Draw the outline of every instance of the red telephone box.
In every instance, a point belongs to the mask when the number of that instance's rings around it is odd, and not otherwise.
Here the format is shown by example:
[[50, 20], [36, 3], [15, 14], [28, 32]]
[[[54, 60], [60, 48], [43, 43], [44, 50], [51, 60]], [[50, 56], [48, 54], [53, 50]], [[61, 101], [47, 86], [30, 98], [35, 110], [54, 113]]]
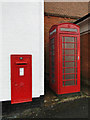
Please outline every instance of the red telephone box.
[[11, 55], [11, 102], [12, 104], [17, 103], [32, 101], [32, 56], [30, 55]]
[[76, 92], [80, 92], [80, 37], [79, 26], [76, 25], [71, 23], [64, 23], [57, 25], [53, 25], [50, 30], [49, 33], [49, 53], [50, 71], [50, 86], [53, 91], [57, 94], [63, 94]]

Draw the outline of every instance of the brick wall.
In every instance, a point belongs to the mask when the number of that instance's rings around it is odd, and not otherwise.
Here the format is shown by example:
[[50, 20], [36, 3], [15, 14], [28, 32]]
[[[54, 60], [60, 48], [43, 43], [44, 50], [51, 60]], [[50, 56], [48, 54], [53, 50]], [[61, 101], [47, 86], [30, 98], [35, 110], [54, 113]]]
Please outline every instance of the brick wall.
[[88, 48], [89, 50], [88, 45], [88, 41], [89, 39], [88, 38], [90, 37], [90, 33], [82, 35], [81, 34], [80, 43], [80, 47], [81, 53], [80, 51], [81, 55], [81, 82], [86, 85], [90, 85], [90, 83], [87, 81], [90, 79], [90, 75], [88, 71], [89, 62], [88, 59]]
[[44, 61], [45, 65], [45, 73], [49, 73], [49, 31], [52, 25], [57, 24], [63, 23], [66, 22], [74, 22], [75, 20], [76, 19], [65, 18], [59, 17], [49, 16], [45, 16], [44, 19], [44, 33], [45, 47], [45, 63]]

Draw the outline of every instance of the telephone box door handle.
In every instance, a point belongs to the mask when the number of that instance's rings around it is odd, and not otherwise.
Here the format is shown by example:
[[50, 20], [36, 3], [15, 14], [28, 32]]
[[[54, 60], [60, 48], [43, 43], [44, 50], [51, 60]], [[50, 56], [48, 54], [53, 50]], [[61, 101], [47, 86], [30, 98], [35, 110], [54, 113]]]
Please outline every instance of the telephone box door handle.
[[78, 55], [78, 59], [79, 61], [79, 57]]

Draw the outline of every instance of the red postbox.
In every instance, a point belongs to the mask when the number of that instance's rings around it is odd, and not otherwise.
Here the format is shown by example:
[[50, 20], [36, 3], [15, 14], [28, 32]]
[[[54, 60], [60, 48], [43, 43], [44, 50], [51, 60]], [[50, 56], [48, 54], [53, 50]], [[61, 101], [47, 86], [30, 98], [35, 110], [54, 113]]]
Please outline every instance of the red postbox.
[[11, 102], [12, 104], [17, 103], [32, 101], [32, 55], [11, 55]]
[[53, 91], [57, 94], [64, 94], [76, 92], [80, 92], [80, 37], [79, 26], [76, 25], [71, 23], [64, 23], [57, 25], [53, 25], [50, 30], [49, 33], [49, 55], [50, 73], [50, 86]]

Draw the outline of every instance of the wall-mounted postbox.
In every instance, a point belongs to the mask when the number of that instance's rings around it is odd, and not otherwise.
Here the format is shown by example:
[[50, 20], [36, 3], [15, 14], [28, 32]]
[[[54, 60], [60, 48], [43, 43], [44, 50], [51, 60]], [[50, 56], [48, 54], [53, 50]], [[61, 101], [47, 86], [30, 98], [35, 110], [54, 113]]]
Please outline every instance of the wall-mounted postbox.
[[16, 103], [27, 102], [32, 101], [32, 55], [11, 55], [11, 102], [12, 104]]

